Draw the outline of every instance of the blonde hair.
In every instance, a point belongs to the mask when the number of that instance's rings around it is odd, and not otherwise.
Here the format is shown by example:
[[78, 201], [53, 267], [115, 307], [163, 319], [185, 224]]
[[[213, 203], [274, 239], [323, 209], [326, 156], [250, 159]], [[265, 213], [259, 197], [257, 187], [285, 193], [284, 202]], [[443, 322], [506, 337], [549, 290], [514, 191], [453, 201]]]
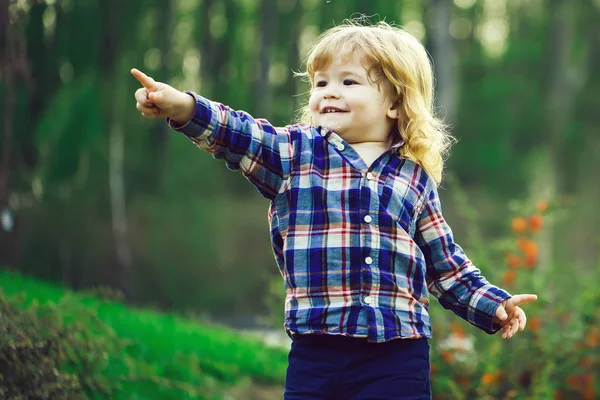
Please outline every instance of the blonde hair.
[[[405, 143], [400, 149], [400, 155], [417, 163], [439, 184], [442, 179], [444, 161], [454, 140], [448, 132], [445, 123], [434, 115], [434, 98], [432, 65], [424, 47], [415, 37], [405, 30], [382, 21], [372, 25], [363, 25], [360, 20], [346, 20], [340, 25], [326, 31], [318, 37], [307, 58], [306, 71], [297, 75], [306, 78], [312, 83], [316, 72], [326, 67], [336, 56], [361, 52], [366, 57], [362, 60], [369, 66], [368, 75], [371, 82], [375, 81], [379, 85], [384, 78], [391, 84], [394, 101], [399, 112], [398, 122], [390, 134], [390, 144]], [[312, 124], [310, 109], [306, 106], [300, 110], [300, 122]]]

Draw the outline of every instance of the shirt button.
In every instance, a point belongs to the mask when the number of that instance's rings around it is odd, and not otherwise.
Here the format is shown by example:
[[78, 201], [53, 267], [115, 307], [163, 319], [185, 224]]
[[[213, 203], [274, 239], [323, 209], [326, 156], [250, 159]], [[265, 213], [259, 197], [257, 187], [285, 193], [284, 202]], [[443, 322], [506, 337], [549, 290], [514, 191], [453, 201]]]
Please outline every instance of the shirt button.
[[365, 298], [363, 299], [365, 304], [371, 304], [372, 300], [372, 297], [367, 295], [368, 296], [363, 297]]
[[374, 179], [374, 175], [370, 172], [369, 171], [366, 175], [366, 176], [368, 180], [372, 180]]
[[344, 145], [340, 143], [341, 144], [339, 144], [336, 146], [339, 151], [343, 151], [344, 149]]
[[366, 215], [364, 218], [364, 220], [366, 223], [370, 223], [372, 221], [372, 217], [370, 215]]
[[371, 257], [366, 257], [365, 259], [365, 263], [369, 265], [372, 264], [373, 260]]

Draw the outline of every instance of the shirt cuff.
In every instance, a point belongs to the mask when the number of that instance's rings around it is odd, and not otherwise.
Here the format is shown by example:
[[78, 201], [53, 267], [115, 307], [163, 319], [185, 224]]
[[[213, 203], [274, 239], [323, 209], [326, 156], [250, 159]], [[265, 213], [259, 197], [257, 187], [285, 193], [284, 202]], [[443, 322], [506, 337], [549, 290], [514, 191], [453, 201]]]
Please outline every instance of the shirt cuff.
[[215, 115], [213, 111], [213, 106], [211, 101], [191, 91], [186, 91], [186, 93], [194, 97], [196, 105], [192, 118], [186, 124], [180, 124], [169, 118], [166, 119], [168, 126], [174, 130], [183, 134], [188, 137], [197, 139], [206, 134], [207, 131], [212, 131], [216, 121], [212, 121]]
[[496, 311], [503, 301], [513, 297], [509, 293], [495, 286], [487, 284], [481, 287], [474, 292], [471, 298], [469, 306], [469, 313], [468, 320], [488, 334], [494, 334], [502, 327], [494, 321]]

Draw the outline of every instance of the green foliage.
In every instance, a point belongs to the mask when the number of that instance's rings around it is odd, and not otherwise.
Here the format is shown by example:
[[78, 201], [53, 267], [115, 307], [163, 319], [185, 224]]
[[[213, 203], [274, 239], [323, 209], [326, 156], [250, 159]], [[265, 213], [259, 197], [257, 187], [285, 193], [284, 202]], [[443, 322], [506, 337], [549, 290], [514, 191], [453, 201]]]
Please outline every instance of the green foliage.
[[[499, 335], [487, 335], [437, 306], [432, 306], [430, 312], [434, 327], [434, 338], [431, 343], [432, 383], [434, 398], [459, 400], [466, 399], [596, 399], [600, 381], [600, 296], [596, 283], [600, 277], [600, 264], [592, 266], [545, 264], [539, 258], [537, 243], [543, 243], [543, 233], [569, 212], [560, 204], [554, 201], [549, 207], [542, 201], [538, 205], [518, 204], [505, 214], [503, 229], [490, 238], [482, 237], [479, 229], [481, 217], [470, 205], [467, 197], [451, 178], [454, 200], [460, 204], [461, 216], [468, 222], [470, 235], [466, 252], [491, 283], [502, 287], [513, 293], [536, 293], [539, 297], [538, 301], [523, 306], [528, 318], [527, 328], [509, 340], [503, 341]], [[513, 222], [513, 233], [509, 232], [511, 216], [523, 218], [527, 225], [520, 227]], [[544, 226], [532, 225], [533, 216]], [[576, 279], [578, 274], [585, 274], [585, 281]], [[523, 242], [537, 245], [520, 246]], [[533, 257], [527, 262], [526, 254]]]
[[43, 177], [42, 181], [43, 185], [52, 188], [61, 184], [64, 185], [66, 180], [74, 182], [78, 171], [83, 167], [81, 164], [92, 148], [98, 145], [98, 141], [101, 137], [103, 124], [97, 111], [100, 105], [97, 91], [99, 86], [96, 75], [87, 74], [67, 84], [61, 86], [50, 104], [40, 118], [36, 132], [36, 144], [40, 151], [42, 168], [39, 169], [39, 174]]
[[[44, 375], [47, 385], [59, 383], [66, 388], [66, 382], [71, 382], [73, 388], [93, 397], [100, 395], [113, 399], [150, 398], [181, 399], [220, 399], [230, 387], [245, 384], [279, 385], [283, 382], [286, 364], [286, 352], [279, 349], [266, 348], [256, 339], [241, 337], [236, 333], [224, 328], [173, 315], [146, 310], [133, 310], [114, 300], [120, 294], [105, 289], [92, 292], [106, 300], [86, 294], [76, 294], [14, 274], [4, 273], [0, 275], [1, 286], [5, 288], [14, 314], [19, 316], [17, 327], [31, 326], [27, 332], [31, 339], [22, 339], [34, 349], [38, 343], [51, 343], [50, 349], [57, 349], [44, 371], [57, 371], [50, 376]], [[20, 376], [31, 377], [35, 372], [23, 370]], [[3, 334], [2, 349], [6, 348]], [[4, 329], [13, 325], [0, 325]]]
[[[4, 111], [12, 96], [13, 104], [10, 192], [5, 196], [18, 219], [12, 242], [19, 244], [0, 250], [0, 259], [19, 260], [18, 268], [79, 288], [102, 284], [124, 288], [129, 301], [212, 315], [264, 314], [264, 289], [278, 274], [269, 246], [265, 202], [247, 182], [167, 128], [163, 121], [148, 122], [138, 115], [132, 96], [138, 85], [128, 72], [130, 67], [139, 67], [159, 79], [248, 111], [279, 125], [291, 122], [298, 107], [305, 102], [307, 87], [292, 75], [302, 69], [307, 45], [323, 30], [361, 12], [414, 30], [429, 47], [432, 31], [433, 2], [345, 1], [291, 0], [157, 1], [122, 3], [91, 1], [18, 2], [11, 6], [12, 49], [17, 56], [11, 90], [6, 79], [0, 82], [0, 105]], [[505, 12], [476, 0], [471, 7], [452, 5], [453, 28], [467, 26], [467, 35], [452, 38], [457, 111], [451, 123], [460, 142], [454, 147], [448, 170], [456, 172], [469, 189], [481, 187], [498, 208], [511, 197], [524, 197], [534, 178], [540, 147], [547, 144], [553, 115], [548, 115], [549, 78], [547, 61], [554, 50], [552, 8], [545, 1], [525, 4], [507, 3], [506, 16], [491, 16], [487, 13]], [[581, 154], [597, 147], [597, 75], [591, 74], [598, 62], [592, 52], [597, 40], [597, 6], [589, 0], [574, 4], [576, 20], [572, 60], [589, 59], [570, 68], [576, 101], [568, 123], [554, 147], [561, 158], [561, 175], [582, 177], [575, 182], [557, 175], [558, 191], [586, 191], [581, 196], [596, 198], [596, 193], [587, 189], [587, 171], [597, 170], [596, 157]], [[109, 173], [112, 167], [110, 139], [113, 126], [122, 127], [124, 160], [121, 176], [125, 187], [126, 235], [132, 256], [131, 287], [123, 287], [126, 273], [117, 256]], [[494, 59], [485, 55], [482, 37], [489, 21], [501, 18], [507, 33], [504, 52]], [[591, 218], [581, 217], [579, 232], [600, 225]], [[267, 23], [272, 36], [261, 42]], [[271, 76], [266, 82], [257, 82], [259, 76]], [[2, 125], [10, 120], [0, 111]], [[484, 234], [496, 226], [482, 226]], [[440, 66], [448, 60], [434, 60]]]
[[116, 386], [101, 373], [107, 367], [107, 354], [118, 354], [123, 347], [122, 342], [116, 338], [113, 332], [98, 321], [94, 314], [67, 296], [57, 305], [39, 305], [36, 301], [27, 309], [21, 309], [23, 298], [6, 298], [4, 293], [0, 293], [0, 314], [2, 318], [0, 325], [0, 394], [2, 398], [17, 399], [63, 399], [86, 398], [84, 393], [111, 396]]

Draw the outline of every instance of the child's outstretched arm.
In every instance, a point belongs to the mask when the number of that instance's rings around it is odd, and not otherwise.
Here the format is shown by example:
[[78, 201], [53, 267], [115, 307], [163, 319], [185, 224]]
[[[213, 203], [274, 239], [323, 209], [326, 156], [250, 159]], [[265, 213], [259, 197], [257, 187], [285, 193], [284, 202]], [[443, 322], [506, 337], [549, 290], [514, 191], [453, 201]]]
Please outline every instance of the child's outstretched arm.
[[250, 115], [242, 111], [235, 111], [224, 105], [210, 100], [191, 92], [182, 92], [162, 82], [157, 82], [137, 69], [132, 69], [131, 74], [144, 86], [135, 92], [136, 106], [145, 118], [167, 118], [170, 127], [182, 133], [200, 148], [213, 154], [215, 158], [224, 159], [231, 170], [241, 170], [246, 177], [259, 191], [265, 197], [272, 200], [284, 189], [290, 175], [295, 146], [294, 138], [300, 137], [297, 127], [274, 128], [267, 120], [255, 119]]
[[489, 283], [468, 258], [460, 246], [454, 242], [452, 230], [443, 217], [437, 189], [433, 183], [424, 204], [423, 210], [417, 221], [416, 240], [427, 261], [427, 277], [428, 289], [438, 300], [443, 307], [451, 310], [457, 315], [488, 333], [492, 334], [502, 330], [504, 338], [511, 338], [517, 331], [525, 328], [526, 316], [519, 304], [536, 300], [537, 295], [511, 295], [505, 291]]

